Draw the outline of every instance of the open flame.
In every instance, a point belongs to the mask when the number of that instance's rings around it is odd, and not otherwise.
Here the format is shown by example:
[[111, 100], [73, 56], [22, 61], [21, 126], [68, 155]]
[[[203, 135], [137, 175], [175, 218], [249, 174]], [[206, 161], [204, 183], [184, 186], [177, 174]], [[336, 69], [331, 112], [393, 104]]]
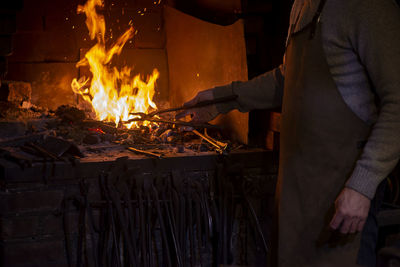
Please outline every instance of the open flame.
[[[117, 127], [120, 122], [131, 120], [135, 117], [129, 113], [136, 112], [140, 112], [147, 113], [151, 110], [157, 109], [156, 105], [152, 100], [155, 93], [155, 84], [159, 76], [157, 69], [154, 69], [152, 74], [148, 76], [146, 81], [142, 80], [140, 75], [132, 77], [130, 68], [126, 66], [119, 70], [115, 67], [111, 68], [110, 63], [113, 57], [120, 54], [126, 42], [134, 36], [134, 30], [132, 26], [108, 49], [106, 48], [105, 33], [106, 29], [104, 16], [97, 13], [96, 7], [103, 7], [104, 3], [100, 0], [88, 0], [85, 5], [78, 5], [77, 12], [86, 14], [86, 24], [89, 30], [91, 40], [97, 39], [97, 44], [90, 49], [82, 60], [77, 63], [77, 67], [84, 66], [88, 66], [92, 74], [92, 78], [83, 77], [72, 81], [71, 86], [74, 93], [81, 95], [85, 101], [91, 103], [98, 119], [102, 121], [114, 121]], [[133, 122], [125, 125], [128, 129], [138, 124]]]

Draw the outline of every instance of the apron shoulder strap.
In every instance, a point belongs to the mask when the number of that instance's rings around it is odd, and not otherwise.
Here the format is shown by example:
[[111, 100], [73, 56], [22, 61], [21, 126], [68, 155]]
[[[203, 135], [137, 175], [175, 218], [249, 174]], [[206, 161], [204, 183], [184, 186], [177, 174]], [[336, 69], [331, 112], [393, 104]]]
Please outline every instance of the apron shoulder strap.
[[313, 39], [314, 36], [316, 31], [317, 26], [320, 21], [321, 16], [322, 12], [327, 0], [321, 0], [318, 8], [316, 14], [315, 14], [311, 23], [310, 39]]

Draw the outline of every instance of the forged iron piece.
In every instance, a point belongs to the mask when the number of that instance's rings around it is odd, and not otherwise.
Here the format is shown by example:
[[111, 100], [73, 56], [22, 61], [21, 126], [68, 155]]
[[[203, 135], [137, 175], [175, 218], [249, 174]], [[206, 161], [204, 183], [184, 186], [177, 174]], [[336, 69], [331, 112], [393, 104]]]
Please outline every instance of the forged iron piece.
[[269, 251], [267, 243], [263, 233], [258, 219], [255, 211], [253, 207], [250, 202], [246, 196], [244, 196], [244, 199], [248, 207], [248, 209], [253, 219], [258, 233], [262, 241], [262, 244], [266, 254], [267, 253], [270, 252]]
[[138, 179], [136, 180], [138, 189], [137, 195], [139, 206], [139, 219], [140, 227], [139, 225], [140, 233], [140, 242], [141, 254], [142, 266], [146, 267], [149, 266], [148, 263], [146, 249], [147, 251], [146, 240], [146, 228], [145, 217], [144, 208], [145, 210], [142, 193], [143, 194], [142, 190], [143, 186], [143, 181], [142, 179]]
[[170, 120], [154, 118], [145, 118], [137, 117], [139, 118], [135, 118], [125, 121], [122, 123], [127, 124], [133, 122], [141, 121], [145, 121], [163, 124], [177, 125], [181, 126], [185, 126], [195, 128], [204, 128], [217, 129], [221, 129], [221, 127], [219, 126], [206, 123], [196, 123], [183, 121], [177, 120]]
[[169, 182], [166, 189], [167, 190], [163, 192], [163, 198], [166, 199], [167, 195], [166, 191], [167, 192], [168, 192], [168, 197], [172, 200], [168, 202], [164, 202], [164, 206], [167, 216], [170, 233], [171, 236], [176, 258], [176, 266], [179, 267], [183, 266], [182, 263], [182, 255], [180, 251], [180, 247], [178, 243], [178, 235], [176, 221], [177, 221], [174, 210], [173, 206], [174, 204], [173, 198], [173, 194], [174, 194], [170, 184]]
[[217, 153], [223, 154], [227, 149], [229, 144], [221, 142], [217, 141], [214, 139], [208, 136], [204, 135], [197, 131], [198, 130], [193, 129], [192, 132], [206, 141], [210, 144], [215, 147]]
[[17, 164], [23, 169], [27, 167], [32, 167], [32, 163], [34, 161], [30, 158], [19, 153], [11, 152], [5, 149], [0, 148], [0, 156]]
[[95, 230], [94, 220], [93, 216], [93, 212], [88, 200], [89, 185], [87, 184], [83, 181], [81, 181], [80, 185], [81, 193], [83, 196], [83, 204], [87, 218], [88, 223], [89, 227], [89, 231], [90, 239], [92, 247], [91, 246], [92, 255], [95, 267], [99, 267], [98, 260], [97, 250], [96, 248], [97, 240]]
[[55, 160], [62, 160], [62, 159], [51, 152], [42, 147], [31, 142], [27, 142], [26, 145], [32, 148], [42, 155], [44, 157], [48, 157]]
[[163, 157], [163, 156], [164, 155], [153, 152], [142, 150], [132, 147], [127, 147], [127, 149], [133, 152], [149, 156], [154, 157], [160, 159], [164, 158]]

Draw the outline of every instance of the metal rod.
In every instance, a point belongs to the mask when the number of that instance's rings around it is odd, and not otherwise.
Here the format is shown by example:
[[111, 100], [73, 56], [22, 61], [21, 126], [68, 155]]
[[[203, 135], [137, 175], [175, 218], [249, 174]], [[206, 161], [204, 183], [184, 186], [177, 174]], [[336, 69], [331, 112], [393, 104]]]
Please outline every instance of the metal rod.
[[156, 153], [142, 150], [132, 147], [127, 147], [127, 149], [133, 152], [149, 156], [155, 157], [159, 159], [162, 159], [164, 155]]
[[178, 111], [191, 109], [203, 107], [215, 104], [233, 101], [237, 99], [239, 97], [236, 95], [229, 95], [231, 96], [222, 97], [211, 100], [207, 100], [199, 102], [193, 105], [187, 106], [183, 106], [165, 109], [158, 110], [151, 112], [147, 114], [140, 113], [130, 113], [130, 115], [138, 115], [140, 116], [149, 118], [160, 114]]
[[135, 118], [125, 121], [121, 122], [125, 124], [138, 121], [145, 121], [157, 123], [172, 124], [191, 127], [196, 128], [206, 128], [217, 129], [221, 129], [221, 127], [216, 125], [208, 124], [204, 124], [181, 121], [177, 120], [178, 121], [172, 121], [154, 118], [150, 118], [144, 117], [146, 118], [140, 117], [141, 118], [137, 117], [139, 118]]
[[221, 153], [226, 150], [226, 149], [228, 145], [227, 143], [224, 143], [217, 141], [210, 137], [202, 134], [196, 130], [192, 130], [192, 132], [200, 137], [215, 147], [217, 152]]

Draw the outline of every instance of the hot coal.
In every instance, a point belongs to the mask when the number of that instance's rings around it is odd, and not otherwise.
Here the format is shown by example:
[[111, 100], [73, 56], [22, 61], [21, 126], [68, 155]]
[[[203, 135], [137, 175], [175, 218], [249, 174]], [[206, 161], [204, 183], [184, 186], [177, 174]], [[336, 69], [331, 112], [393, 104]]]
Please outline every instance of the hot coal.
[[[185, 131], [186, 127], [181, 127], [171, 124], [155, 123], [145, 126], [129, 129], [122, 126], [116, 127], [114, 123], [105, 122], [88, 119], [83, 111], [71, 106], [60, 106], [55, 113], [45, 110], [29, 111], [36, 114], [33, 120], [30, 115], [23, 119], [12, 121], [13, 125], [20, 125], [19, 138], [11, 134], [7, 135], [0, 132], [0, 148], [12, 148], [13, 153], [20, 153], [26, 157], [30, 156], [37, 160], [61, 160], [82, 157], [87, 153], [113, 153], [111, 148], [120, 146], [122, 150], [130, 148], [161, 154], [165, 151], [169, 151], [173, 153], [184, 153], [188, 151], [199, 152], [216, 151], [214, 147], [190, 131]], [[208, 134], [217, 140], [225, 140], [218, 130], [209, 130]], [[12, 127], [3, 127], [6, 131], [11, 130], [15, 132]]]

